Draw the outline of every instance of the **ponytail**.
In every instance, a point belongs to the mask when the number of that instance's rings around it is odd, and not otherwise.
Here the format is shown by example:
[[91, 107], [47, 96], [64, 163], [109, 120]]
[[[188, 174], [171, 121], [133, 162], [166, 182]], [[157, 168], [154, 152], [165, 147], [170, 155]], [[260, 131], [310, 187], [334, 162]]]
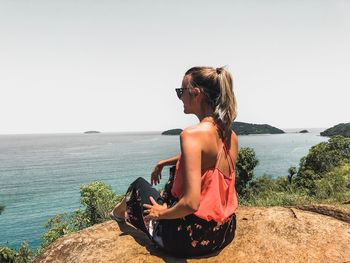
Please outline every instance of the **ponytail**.
[[[232, 124], [237, 115], [236, 106], [236, 100], [233, 91], [233, 85], [231, 75], [225, 68], [218, 68], [222, 70], [218, 75], [218, 84], [220, 91], [214, 111], [214, 116], [222, 127], [224, 132], [224, 138], [231, 134], [232, 128]], [[218, 72], [218, 70], [215, 71]]]
[[233, 83], [231, 75], [224, 67], [215, 68], [211, 67], [193, 67], [187, 71], [185, 75], [191, 75], [191, 85], [194, 87], [198, 86], [202, 88], [207, 98], [207, 104], [213, 107], [215, 120], [221, 128], [224, 138], [228, 138], [232, 131], [232, 124], [235, 119], [237, 115], [236, 105], [236, 101], [235, 96], [233, 90]]

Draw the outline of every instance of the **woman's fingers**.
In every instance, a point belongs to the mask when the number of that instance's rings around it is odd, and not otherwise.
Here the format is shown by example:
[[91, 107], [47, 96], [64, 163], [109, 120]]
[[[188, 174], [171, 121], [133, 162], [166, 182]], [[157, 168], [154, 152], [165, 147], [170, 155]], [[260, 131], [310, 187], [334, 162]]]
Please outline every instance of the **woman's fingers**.
[[143, 207], [148, 208], [152, 208], [152, 205], [147, 204], [143, 204]]
[[149, 198], [152, 204], [155, 205], [157, 204], [158, 206], [158, 204], [151, 195]]
[[157, 164], [152, 173], [151, 174], [151, 185], [155, 184], [155, 185], [159, 184], [162, 177], [161, 173], [162, 169], [162, 166], [161, 166]]
[[152, 173], [151, 174], [151, 185], [155, 184], [156, 186], [159, 182], [160, 184], [161, 174], [161, 168], [157, 165], [154, 169]]

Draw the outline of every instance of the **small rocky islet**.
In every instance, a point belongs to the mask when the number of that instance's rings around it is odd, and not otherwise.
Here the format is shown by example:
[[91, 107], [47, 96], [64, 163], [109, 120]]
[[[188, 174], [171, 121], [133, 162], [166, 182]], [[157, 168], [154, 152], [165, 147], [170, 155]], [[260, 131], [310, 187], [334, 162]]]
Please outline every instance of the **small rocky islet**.
[[100, 131], [96, 131], [92, 130], [90, 131], [85, 131], [84, 134], [93, 134], [102, 133]]

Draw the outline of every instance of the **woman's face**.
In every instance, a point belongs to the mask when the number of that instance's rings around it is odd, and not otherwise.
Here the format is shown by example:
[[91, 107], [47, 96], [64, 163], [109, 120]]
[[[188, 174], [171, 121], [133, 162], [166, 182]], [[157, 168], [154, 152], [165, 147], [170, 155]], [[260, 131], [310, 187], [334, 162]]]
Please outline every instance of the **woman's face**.
[[181, 101], [183, 102], [184, 112], [184, 113], [189, 114], [189, 113], [193, 113], [193, 111], [191, 108], [191, 107], [193, 104], [191, 103], [191, 99], [189, 91], [190, 83], [191, 76], [189, 75], [185, 75], [182, 82], [182, 88], [184, 88], [184, 89], [183, 93], [181, 97]]

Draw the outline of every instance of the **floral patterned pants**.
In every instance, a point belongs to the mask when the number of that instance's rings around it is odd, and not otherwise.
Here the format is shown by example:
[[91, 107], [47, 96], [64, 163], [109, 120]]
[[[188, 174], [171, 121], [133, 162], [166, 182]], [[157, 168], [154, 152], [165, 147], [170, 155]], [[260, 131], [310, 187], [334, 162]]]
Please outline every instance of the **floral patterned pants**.
[[143, 204], [150, 204], [149, 196], [151, 196], [160, 204], [167, 203], [169, 207], [173, 206], [178, 200], [171, 195], [171, 189], [173, 181], [173, 173], [171, 168], [170, 178], [165, 187], [162, 197], [159, 192], [155, 189], [144, 179], [140, 177], [133, 182], [129, 187], [126, 194], [127, 212], [127, 221], [137, 228], [146, 233], [151, 240], [158, 246], [166, 252], [178, 257], [191, 257], [209, 254], [221, 249], [230, 243], [234, 237], [236, 225], [236, 219], [235, 214], [231, 215], [224, 223], [220, 224], [213, 220], [207, 221], [198, 217], [193, 214], [188, 215], [183, 218], [167, 220], [154, 220], [145, 223], [143, 215]]

